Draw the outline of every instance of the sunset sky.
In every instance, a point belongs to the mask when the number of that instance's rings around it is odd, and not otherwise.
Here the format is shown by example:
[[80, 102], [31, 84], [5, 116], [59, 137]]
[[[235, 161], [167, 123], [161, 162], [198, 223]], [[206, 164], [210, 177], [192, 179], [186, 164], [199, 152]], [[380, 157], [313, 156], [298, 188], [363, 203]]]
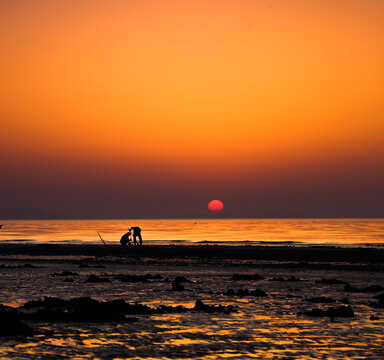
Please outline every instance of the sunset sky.
[[37, 208], [67, 217], [196, 217], [208, 215], [207, 204], [212, 199], [223, 200], [225, 207], [220, 216], [237, 217], [336, 217], [384, 217], [384, 0], [378, 0], [101, 0], [0, 0], [0, 153], [1, 175], [0, 208]]

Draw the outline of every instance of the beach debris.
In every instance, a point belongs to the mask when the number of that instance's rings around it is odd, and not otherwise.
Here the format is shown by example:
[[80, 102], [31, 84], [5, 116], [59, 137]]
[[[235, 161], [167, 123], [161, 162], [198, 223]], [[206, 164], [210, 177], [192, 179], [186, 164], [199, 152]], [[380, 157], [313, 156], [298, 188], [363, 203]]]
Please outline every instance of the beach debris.
[[[35, 332], [31, 327], [21, 322], [18, 314], [16, 310], [12, 308], [10, 309], [4, 309], [4, 307], [2, 304], [0, 312], [0, 336], [13, 336], [18, 335], [29, 336], [33, 336]], [[5, 307], [8, 308], [10, 307]]]
[[316, 297], [305, 299], [306, 301], [314, 303], [329, 303], [336, 302], [336, 300], [329, 297], [326, 297], [322, 296], [320, 297]]
[[372, 285], [367, 287], [361, 288], [352, 287], [349, 283], [347, 283], [344, 288], [344, 291], [349, 292], [363, 293], [368, 292], [376, 292], [383, 291], [384, 289], [382, 286], [378, 285]]
[[274, 277], [269, 281], [273, 281], [288, 282], [298, 282], [303, 280], [299, 278], [294, 277], [296, 276], [292, 276], [288, 278], [278, 277]]
[[348, 283], [342, 280], [331, 278], [321, 278], [321, 280], [316, 280], [315, 283], [326, 284], [348, 284]]
[[237, 296], [242, 297], [249, 296], [260, 297], [264, 297], [268, 296], [268, 294], [262, 290], [259, 289], [251, 290], [244, 288], [246, 289], [239, 289], [236, 291], [233, 289], [229, 289], [225, 292], [221, 294], [223, 295], [230, 296]]
[[254, 274], [239, 274], [235, 273], [237, 274], [233, 274], [231, 280], [235, 281], [246, 280], [263, 280], [264, 278], [256, 273]]
[[336, 307], [331, 307], [326, 310], [318, 309], [318, 308], [310, 310], [311, 311], [302, 312], [298, 312], [297, 315], [299, 316], [304, 315], [314, 317], [354, 317], [354, 313], [350, 305], [342, 305], [342, 306]]
[[111, 282], [111, 280], [104, 278], [102, 278], [94, 274], [92, 274], [83, 282], [88, 283], [102, 283]]

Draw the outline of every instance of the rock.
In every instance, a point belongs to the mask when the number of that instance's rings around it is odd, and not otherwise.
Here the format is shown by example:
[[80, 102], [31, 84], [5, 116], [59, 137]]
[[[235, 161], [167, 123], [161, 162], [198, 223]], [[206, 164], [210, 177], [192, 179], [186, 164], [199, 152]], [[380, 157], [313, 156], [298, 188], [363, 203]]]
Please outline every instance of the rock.
[[37, 268], [37, 267], [33, 265], [28, 263], [29, 264], [26, 264], [22, 265], [22, 268]]
[[261, 280], [265, 278], [257, 274], [233, 274], [231, 280], [235, 281], [246, 280]]
[[382, 299], [378, 300], [380, 301], [374, 303], [370, 303], [369, 305], [375, 308], [384, 308], [384, 300]]
[[22, 307], [23, 308], [27, 308], [46, 307], [50, 307], [48, 308], [57, 307], [62, 307], [66, 306], [66, 301], [59, 298], [53, 297], [44, 297], [44, 299], [42, 300], [34, 300], [26, 302]]
[[354, 317], [354, 313], [351, 307], [352, 306], [348, 306], [342, 305], [343, 306], [332, 308], [328, 308], [327, 310], [315, 309], [310, 310], [312, 311], [304, 312], [300, 312], [296, 314], [299, 315], [297, 316], [304, 315], [315, 317]]
[[42, 300], [32, 301], [26, 303], [18, 309], [19, 315], [21, 319], [51, 322], [117, 322], [136, 321], [136, 318], [126, 318], [126, 315], [148, 315], [168, 313], [177, 313], [193, 311], [230, 313], [237, 310], [232, 306], [212, 305], [206, 305], [200, 301], [196, 301], [194, 308], [186, 308], [180, 305], [176, 306], [166, 306], [162, 305], [157, 308], [153, 308], [146, 305], [138, 304], [130, 304], [121, 299], [109, 301], [98, 301], [89, 297], [74, 298], [70, 300], [66, 300], [55, 298], [46, 297]]
[[201, 300], [197, 300], [193, 309], [191, 310], [196, 311], [198, 311], [210, 313], [214, 313], [218, 312], [223, 313], [230, 313], [236, 311], [238, 311], [231, 305], [226, 306], [218, 305], [210, 305], [204, 304]]
[[147, 276], [143, 275], [137, 275], [123, 274], [119, 274], [114, 277], [116, 279], [117, 279], [122, 282], [128, 282], [132, 283], [143, 282], [148, 282], [148, 280]]
[[235, 296], [236, 294], [234, 290], [235, 289], [229, 289], [224, 293], [222, 294], [224, 295], [231, 296]]
[[306, 301], [316, 303], [330, 303], [335, 302], [337, 301], [329, 297], [315, 297], [311, 298], [305, 299]]
[[79, 263], [79, 268], [105, 268], [105, 266], [101, 265], [89, 265], [85, 263], [81, 263], [80, 265]]
[[332, 278], [331, 279], [323, 278], [320, 280], [315, 281], [315, 283], [326, 284], [348, 284], [347, 282], [340, 280]]
[[191, 283], [193, 282], [189, 280], [183, 276], [177, 276], [174, 281], [174, 283]]
[[272, 281], [289, 282], [294, 282], [303, 281], [299, 278], [294, 277], [296, 276], [292, 276], [286, 279], [282, 277], [274, 277], [270, 280]]
[[0, 264], [0, 268], [12, 269], [19, 268], [17, 269], [24, 268], [42, 268], [31, 264], [15, 265], [10, 265]]
[[120, 274], [116, 275], [113, 277], [123, 282], [130, 282], [134, 283], [139, 282], [147, 282], [148, 280], [157, 279], [162, 279], [164, 278], [160, 275], [159, 274], [155, 275], [150, 274], [140, 275]]
[[99, 283], [112, 282], [109, 279], [101, 278], [94, 274], [92, 274], [83, 282], [88, 283]]
[[384, 290], [384, 288], [381, 286], [377, 285], [373, 285], [363, 288], [359, 288], [353, 287], [349, 284], [347, 283], [344, 288], [344, 291], [349, 292], [363, 293], [368, 292], [378, 292]]
[[17, 313], [15, 310], [0, 310], [0, 336], [14, 336], [18, 335], [29, 336], [33, 336], [35, 332], [31, 327], [21, 322]]
[[78, 273], [69, 271], [63, 271], [60, 273], [55, 273], [51, 275], [53, 276], [78, 276]]
[[151, 275], [153, 274], [147, 274], [144, 276], [148, 279], [159, 279], [159, 280], [163, 279], [163, 276], [159, 274]]
[[380, 294], [374, 295], [373, 298], [376, 299], [380, 300], [384, 300], [384, 293], [382, 293]]
[[185, 289], [183, 285], [177, 282], [173, 282], [172, 285], [171, 291], [185, 291]]
[[225, 292], [221, 294], [223, 295], [232, 296], [246, 297], [245, 296], [262, 297], [269, 296], [265, 292], [259, 289], [252, 290], [244, 289], [239, 289], [235, 292], [233, 289], [229, 289]]

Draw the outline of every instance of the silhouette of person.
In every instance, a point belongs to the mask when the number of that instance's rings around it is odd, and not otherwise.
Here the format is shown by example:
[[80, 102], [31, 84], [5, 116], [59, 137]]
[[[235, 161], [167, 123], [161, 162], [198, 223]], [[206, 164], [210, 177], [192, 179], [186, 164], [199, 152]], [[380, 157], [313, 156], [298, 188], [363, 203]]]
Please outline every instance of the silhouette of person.
[[142, 242], [141, 231], [140, 227], [132, 227], [128, 230], [133, 231], [133, 241], [134, 245], [138, 245], [137, 241], [136, 240], [137, 236], [139, 239], [140, 245], [142, 245]]
[[123, 247], [127, 246], [127, 244], [130, 245], [130, 241], [131, 241], [130, 237], [131, 235], [131, 231], [128, 232], [121, 237], [120, 242]]

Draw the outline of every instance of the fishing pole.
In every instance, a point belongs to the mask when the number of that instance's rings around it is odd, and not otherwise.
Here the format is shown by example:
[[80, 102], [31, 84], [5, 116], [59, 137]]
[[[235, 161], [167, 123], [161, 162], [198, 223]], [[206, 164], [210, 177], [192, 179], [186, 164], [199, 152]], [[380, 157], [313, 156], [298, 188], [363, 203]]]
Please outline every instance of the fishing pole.
[[100, 234], [99, 233], [98, 231], [97, 233], [103, 243], [106, 248], [107, 246], [107, 245], [103, 239], [102, 238]]

